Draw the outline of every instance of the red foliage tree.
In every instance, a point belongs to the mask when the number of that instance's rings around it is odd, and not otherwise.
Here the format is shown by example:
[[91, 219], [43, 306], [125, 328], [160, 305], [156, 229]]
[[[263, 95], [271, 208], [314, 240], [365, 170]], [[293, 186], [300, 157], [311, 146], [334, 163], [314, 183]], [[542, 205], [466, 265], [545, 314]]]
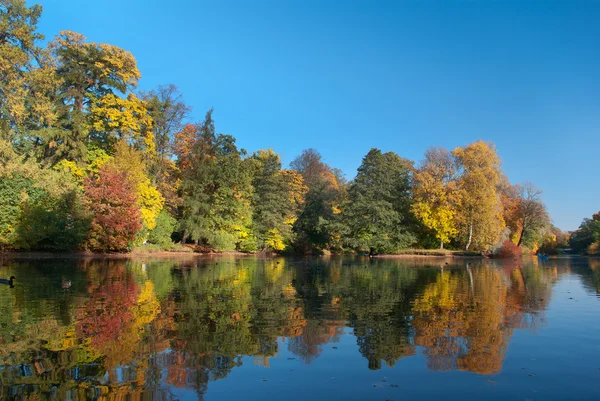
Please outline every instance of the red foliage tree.
[[125, 173], [121, 172], [110, 166], [103, 166], [96, 177], [85, 179], [85, 195], [86, 203], [93, 216], [87, 243], [89, 249], [99, 251], [117, 252], [126, 250], [134, 239], [136, 234], [142, 227], [142, 218], [140, 210], [136, 205], [136, 194]]
[[506, 240], [498, 250], [496, 251], [494, 256], [500, 258], [514, 258], [522, 255], [522, 251], [521, 248], [509, 240]]

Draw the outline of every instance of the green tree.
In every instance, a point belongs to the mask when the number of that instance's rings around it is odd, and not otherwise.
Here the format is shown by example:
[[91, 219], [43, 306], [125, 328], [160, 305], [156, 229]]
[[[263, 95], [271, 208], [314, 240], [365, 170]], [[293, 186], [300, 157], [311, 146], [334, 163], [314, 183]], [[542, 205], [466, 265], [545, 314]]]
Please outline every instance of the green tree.
[[550, 225], [550, 220], [545, 206], [542, 202], [541, 196], [542, 191], [533, 184], [528, 182], [522, 185], [518, 186], [518, 192], [517, 215], [521, 226], [521, 230], [517, 244], [518, 247], [524, 244], [531, 248], [535, 243], [540, 244], [543, 236]]
[[569, 244], [574, 251], [581, 253], [600, 254], [600, 211], [592, 216], [592, 218], [585, 218], [577, 230], [572, 233], [569, 240]]
[[348, 192], [349, 203], [342, 215], [347, 227], [345, 242], [351, 248], [372, 253], [391, 253], [411, 245], [415, 240], [415, 236], [411, 229], [411, 214], [410, 181], [412, 162], [402, 158], [391, 152], [383, 153], [377, 149], [371, 149], [368, 154], [364, 157], [355, 179], [350, 185]]
[[314, 252], [318, 253], [329, 249], [331, 245], [339, 236], [338, 227], [336, 223], [336, 216], [340, 211], [341, 192], [339, 182], [332, 168], [324, 163], [320, 154], [315, 149], [306, 149], [291, 163], [291, 167], [301, 174], [307, 190], [302, 208], [293, 228], [296, 235], [295, 245], [298, 250], [305, 253]]
[[289, 218], [290, 212], [293, 208], [292, 199], [290, 199], [290, 186], [281, 170], [281, 162], [278, 155], [270, 149], [258, 151], [253, 157], [255, 164], [255, 171], [252, 182], [254, 190], [252, 199], [253, 217], [253, 226], [259, 249], [270, 251], [282, 251], [291, 242], [292, 226]]
[[205, 121], [196, 127], [188, 162], [182, 170], [182, 185], [183, 201], [181, 227], [183, 232], [182, 241], [191, 239], [219, 250], [232, 250], [239, 246], [243, 239], [248, 236], [251, 222], [251, 209], [250, 204], [252, 191], [250, 166], [248, 160], [242, 159], [246, 152], [237, 148], [233, 136], [216, 133], [211, 109], [206, 115]]

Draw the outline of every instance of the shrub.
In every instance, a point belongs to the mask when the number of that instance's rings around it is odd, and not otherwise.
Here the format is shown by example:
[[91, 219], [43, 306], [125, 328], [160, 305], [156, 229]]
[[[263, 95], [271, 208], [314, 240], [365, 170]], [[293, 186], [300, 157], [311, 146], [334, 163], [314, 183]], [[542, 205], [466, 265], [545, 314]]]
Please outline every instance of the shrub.
[[495, 251], [494, 256], [498, 258], [515, 258], [522, 255], [521, 248], [509, 240], [507, 240], [502, 243], [502, 246]]
[[79, 194], [75, 191], [65, 194], [57, 199], [47, 195], [36, 201], [29, 201], [22, 207], [22, 216], [15, 232], [15, 244], [17, 248], [57, 251], [73, 250], [79, 248], [86, 238], [89, 230], [89, 219], [83, 208]]

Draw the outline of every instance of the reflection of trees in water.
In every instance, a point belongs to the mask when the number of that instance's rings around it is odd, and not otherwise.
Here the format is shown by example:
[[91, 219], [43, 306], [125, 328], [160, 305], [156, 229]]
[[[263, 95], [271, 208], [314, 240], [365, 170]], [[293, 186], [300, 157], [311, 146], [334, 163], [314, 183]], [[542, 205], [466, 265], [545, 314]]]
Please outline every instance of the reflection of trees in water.
[[[118, 261], [71, 262], [47, 266], [22, 263], [10, 266], [32, 279], [21, 281], [14, 291], [0, 292], [0, 306], [6, 313], [0, 315], [0, 361], [6, 368], [0, 372], [3, 400], [10, 394], [35, 393], [44, 397], [83, 399], [116, 399], [120, 397], [169, 399], [171, 387], [191, 388], [202, 398], [211, 381], [224, 378], [248, 356], [256, 357], [255, 363], [269, 367], [269, 358], [277, 354], [281, 338], [289, 349], [308, 364], [319, 356], [324, 345], [336, 341], [345, 327], [352, 327], [360, 351], [370, 369], [379, 369], [383, 363], [391, 367], [400, 359], [422, 351], [431, 370], [461, 369], [486, 374], [500, 371], [505, 351], [514, 329], [536, 329], [543, 326], [543, 311], [549, 302], [552, 283], [564, 272], [575, 271], [591, 289], [598, 290], [600, 263], [596, 260], [515, 264], [474, 261], [458, 266], [432, 265], [431, 261], [420, 260], [416, 268], [412, 261], [327, 258], [310, 261], [247, 258], [240, 260], [221, 258], [176, 263], [167, 261], [143, 263]], [[70, 290], [61, 288], [61, 280], [73, 281]]]
[[551, 290], [551, 282], [553, 277], [532, 266], [504, 266], [503, 269], [486, 267], [470, 268], [440, 272], [435, 282], [426, 286], [421, 295], [414, 303], [414, 319], [411, 323], [415, 329], [415, 343], [423, 348], [430, 368], [443, 370], [450, 369], [458, 369], [487, 374], [499, 371], [513, 329], [538, 327], [541, 317], [540, 311], [547, 305]]

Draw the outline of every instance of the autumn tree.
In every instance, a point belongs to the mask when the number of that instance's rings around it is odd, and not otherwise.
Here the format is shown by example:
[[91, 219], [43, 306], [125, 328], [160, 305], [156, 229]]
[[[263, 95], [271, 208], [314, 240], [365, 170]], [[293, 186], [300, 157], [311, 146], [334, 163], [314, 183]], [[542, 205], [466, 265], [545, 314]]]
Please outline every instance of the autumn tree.
[[457, 212], [458, 198], [456, 177], [457, 169], [456, 163], [450, 152], [442, 148], [429, 148], [425, 154], [425, 159], [413, 175], [413, 185], [412, 189], [413, 199], [412, 211], [420, 222], [428, 229], [432, 231], [440, 242], [440, 249], [458, 234], [455, 217]]
[[143, 219], [143, 225], [146, 230], [153, 230], [156, 226], [156, 220], [164, 205], [164, 198], [155, 186], [151, 182], [147, 173], [147, 167], [143, 160], [143, 153], [133, 148], [124, 141], [120, 141], [115, 146], [115, 155], [106, 163], [116, 170], [124, 173], [132, 187], [136, 196], [136, 204], [139, 208]]
[[56, 73], [60, 83], [59, 98], [62, 112], [59, 118], [58, 127], [46, 141], [46, 146], [53, 150], [56, 157], [77, 161], [83, 161], [89, 143], [94, 143], [104, 149], [109, 149], [122, 137], [139, 142], [141, 146], [151, 150], [153, 146], [151, 119], [148, 115], [145, 103], [131, 93], [125, 98], [121, 97], [136, 86], [141, 75], [137, 67], [136, 60], [130, 52], [112, 45], [87, 42], [83, 35], [69, 31], [62, 31], [49, 46], [56, 61]]
[[3, 139], [16, 140], [16, 136], [20, 126], [26, 117], [26, 101], [28, 97], [30, 75], [38, 66], [36, 61], [42, 50], [36, 43], [45, 37], [36, 31], [36, 27], [43, 8], [39, 5], [27, 6], [25, 0], [1, 0], [0, 6], [0, 134]]
[[492, 145], [482, 141], [477, 141], [463, 148], [459, 147], [451, 151], [458, 163], [460, 177], [457, 182], [460, 193], [460, 203], [458, 216], [462, 233], [466, 238], [465, 249], [469, 250], [473, 244], [478, 249], [486, 249], [491, 246], [497, 241], [503, 225], [497, 189], [499, 179], [500, 161]]
[[135, 238], [137, 233], [143, 226], [142, 216], [136, 203], [137, 199], [133, 185], [124, 172], [120, 172], [112, 166], [108, 165], [100, 169], [97, 177], [87, 178], [85, 182], [85, 202], [92, 215], [91, 226], [87, 245], [91, 250], [104, 251], [125, 251], [129, 249]]
[[383, 153], [377, 149], [371, 149], [368, 154], [364, 157], [356, 177], [350, 185], [348, 192], [349, 203], [343, 213], [343, 220], [348, 227], [344, 242], [352, 248], [373, 253], [390, 253], [409, 246], [414, 242], [415, 238], [410, 226], [411, 212], [410, 181], [412, 162], [402, 158], [392, 152]]

